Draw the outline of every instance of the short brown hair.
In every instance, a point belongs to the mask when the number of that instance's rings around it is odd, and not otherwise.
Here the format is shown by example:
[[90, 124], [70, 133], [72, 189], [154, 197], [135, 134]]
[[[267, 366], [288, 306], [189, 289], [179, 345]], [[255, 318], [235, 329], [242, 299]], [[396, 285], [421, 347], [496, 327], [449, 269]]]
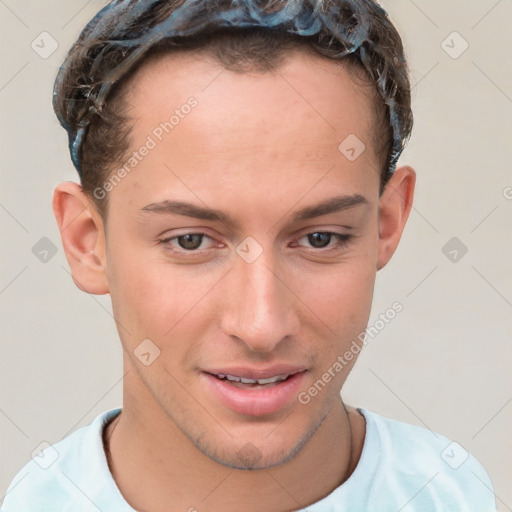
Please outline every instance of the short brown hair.
[[129, 120], [123, 100], [122, 87], [142, 63], [161, 53], [199, 49], [216, 58], [225, 68], [238, 72], [257, 70], [263, 72], [275, 69], [291, 49], [298, 49], [328, 58], [346, 61], [373, 86], [376, 108], [380, 121], [376, 138], [382, 142], [376, 149], [383, 157], [380, 179], [380, 195], [389, 180], [412, 129], [410, 86], [406, 61], [401, 38], [384, 10], [373, 0], [114, 0], [101, 10], [86, 26], [70, 50], [56, 78], [54, 92], [54, 110], [61, 124], [68, 132], [71, 158], [80, 176], [82, 187], [100, 213], [106, 214], [107, 198], [99, 200], [94, 191], [106, 181], [116, 165], [123, 161], [129, 149]]

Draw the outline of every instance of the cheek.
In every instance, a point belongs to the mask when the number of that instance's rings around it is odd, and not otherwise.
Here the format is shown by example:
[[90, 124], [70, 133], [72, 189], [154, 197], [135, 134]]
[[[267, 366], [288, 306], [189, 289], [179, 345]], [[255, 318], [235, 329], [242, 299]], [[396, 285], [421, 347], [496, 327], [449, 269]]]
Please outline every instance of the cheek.
[[354, 334], [354, 330], [360, 330], [364, 328], [369, 317], [374, 288], [375, 270], [361, 259], [357, 264], [345, 263], [327, 268], [320, 273], [311, 274], [303, 273], [301, 279], [302, 285], [298, 294], [299, 298], [315, 313], [319, 321], [331, 336], [345, 340]]
[[305, 302], [315, 314], [310, 317], [308, 337], [314, 347], [314, 371], [304, 391], [310, 398], [318, 394], [318, 399], [311, 398], [312, 403], [322, 406], [327, 403], [334, 403], [343, 385], [356, 361], [361, 350], [361, 336], [367, 325], [371, 309], [375, 274], [370, 265], [348, 265], [344, 268], [340, 267], [338, 271], [331, 270], [324, 276], [313, 281], [317, 284]]
[[131, 343], [136, 343], [145, 338], [153, 339], [158, 345], [163, 346], [179, 332], [187, 322], [187, 318], [195, 316], [196, 310], [201, 309], [205, 294], [215, 283], [219, 276], [200, 274], [190, 266], [173, 265], [160, 259], [155, 261], [154, 250], [144, 252], [112, 251], [109, 256], [115, 263], [109, 273], [110, 292], [116, 320], [126, 328], [124, 334], [129, 331], [133, 339]]

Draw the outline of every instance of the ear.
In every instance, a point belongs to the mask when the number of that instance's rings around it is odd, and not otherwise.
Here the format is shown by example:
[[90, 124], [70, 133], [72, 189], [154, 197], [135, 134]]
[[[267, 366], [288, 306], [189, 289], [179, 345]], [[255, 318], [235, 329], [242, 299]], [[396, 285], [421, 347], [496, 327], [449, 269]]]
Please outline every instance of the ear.
[[410, 212], [413, 200], [416, 177], [415, 170], [408, 166], [404, 166], [396, 169], [386, 186], [379, 202], [379, 238], [378, 247], [377, 270], [381, 269], [389, 262], [397, 247]]
[[88, 293], [99, 295], [109, 293], [109, 288], [106, 273], [106, 252], [105, 239], [102, 219], [96, 209], [79, 184], [71, 182], [62, 182], [55, 188], [53, 198], [53, 209], [59, 229], [65, 254], [70, 267], [73, 279], [78, 288]]

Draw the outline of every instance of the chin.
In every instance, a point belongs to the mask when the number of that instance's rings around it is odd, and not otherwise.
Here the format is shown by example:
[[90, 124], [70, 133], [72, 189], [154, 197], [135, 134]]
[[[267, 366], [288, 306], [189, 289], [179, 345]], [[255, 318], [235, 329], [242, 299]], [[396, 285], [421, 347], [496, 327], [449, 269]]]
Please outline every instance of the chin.
[[248, 441], [243, 447], [236, 451], [229, 449], [219, 450], [218, 448], [213, 452], [207, 451], [198, 446], [203, 453], [216, 462], [224, 466], [234, 469], [251, 471], [252, 470], [264, 470], [276, 467], [286, 463], [293, 459], [302, 448], [301, 444], [285, 449], [282, 446], [274, 450], [267, 446], [263, 452], [255, 445]]
[[269, 431], [267, 426], [265, 432], [258, 435], [254, 432], [250, 435], [246, 432], [235, 441], [233, 437], [224, 440], [212, 439], [207, 440], [207, 436], [201, 436], [193, 442], [197, 449], [214, 461], [226, 467], [242, 470], [261, 470], [270, 469], [288, 463], [298, 455], [323, 422], [325, 416], [317, 419], [315, 423], [306, 425], [299, 432], [297, 427], [285, 429], [286, 419], [277, 427]]

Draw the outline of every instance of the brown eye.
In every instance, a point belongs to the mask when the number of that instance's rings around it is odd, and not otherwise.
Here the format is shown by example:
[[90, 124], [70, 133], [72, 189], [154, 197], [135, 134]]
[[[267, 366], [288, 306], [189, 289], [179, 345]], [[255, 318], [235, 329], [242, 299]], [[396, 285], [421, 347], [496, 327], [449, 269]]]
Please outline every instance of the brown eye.
[[318, 248], [322, 248], [328, 246], [331, 240], [333, 233], [323, 232], [316, 232], [308, 235], [307, 234], [308, 240], [312, 247]]
[[195, 250], [199, 248], [202, 242], [204, 235], [200, 234], [190, 233], [176, 237], [178, 244], [184, 249], [191, 250]]
[[213, 239], [204, 233], [195, 233], [185, 233], [181, 235], [171, 236], [161, 239], [157, 242], [176, 255], [181, 254], [181, 255], [194, 256], [203, 253], [203, 254], [212, 248]]
[[321, 249], [330, 250], [337, 250], [347, 248], [352, 239], [353, 235], [337, 233], [338, 232], [313, 232], [303, 236], [299, 239], [304, 243], [299, 243], [300, 246], [316, 249], [323, 250]]

